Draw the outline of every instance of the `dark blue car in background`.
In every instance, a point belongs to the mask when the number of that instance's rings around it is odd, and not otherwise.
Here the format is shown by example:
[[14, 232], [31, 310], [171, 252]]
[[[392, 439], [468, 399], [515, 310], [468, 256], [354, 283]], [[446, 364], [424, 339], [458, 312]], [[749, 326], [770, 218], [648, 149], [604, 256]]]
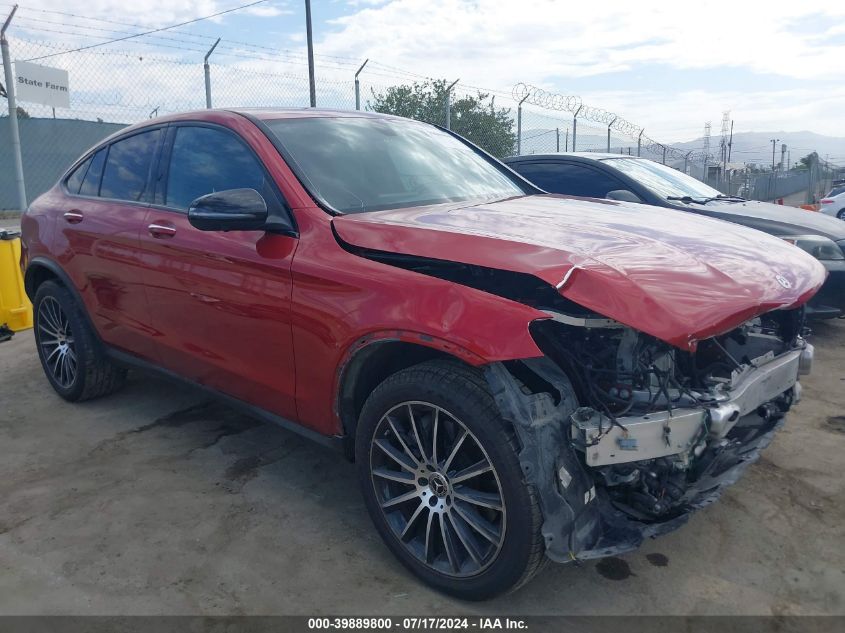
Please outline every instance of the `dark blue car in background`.
[[791, 207], [727, 196], [698, 180], [673, 168], [647, 159], [625, 155], [598, 153], [554, 153], [517, 156], [503, 159], [508, 166], [546, 192], [574, 196], [636, 202], [704, 215], [753, 228], [786, 239], [815, 257], [824, 265], [829, 274], [824, 286], [808, 305], [807, 315], [814, 318], [831, 318], [845, 315], [845, 222], [832, 217]]

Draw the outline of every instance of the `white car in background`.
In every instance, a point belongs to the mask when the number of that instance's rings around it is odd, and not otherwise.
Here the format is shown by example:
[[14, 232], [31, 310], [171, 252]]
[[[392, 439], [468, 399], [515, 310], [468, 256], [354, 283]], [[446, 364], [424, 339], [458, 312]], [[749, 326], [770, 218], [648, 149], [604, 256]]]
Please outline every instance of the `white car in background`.
[[828, 195], [820, 200], [820, 210], [822, 213], [836, 217], [845, 221], [845, 184], [840, 184], [834, 186]]

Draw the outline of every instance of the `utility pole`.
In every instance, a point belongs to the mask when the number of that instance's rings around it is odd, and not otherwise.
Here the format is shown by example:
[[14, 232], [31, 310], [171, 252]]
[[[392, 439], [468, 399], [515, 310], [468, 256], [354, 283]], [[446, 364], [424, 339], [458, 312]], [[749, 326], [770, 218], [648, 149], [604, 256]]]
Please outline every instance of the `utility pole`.
[[26, 211], [27, 203], [23, 170], [15, 91], [15, 80], [11, 65], [8, 42], [6, 38], [6, 31], [18, 8], [16, 4], [7, 18], [0, 31], [0, 48], [2, 48], [2, 59], [5, 71], [6, 89], [8, 104], [9, 122], [15, 173], [15, 178], [18, 197], [18, 205], [21, 212]]
[[311, 9], [311, 4], [310, 0], [305, 0], [306, 18], [307, 51], [308, 61], [309, 82], [310, 100], [310, 107], [316, 107], [316, 93], [314, 67], [313, 44]]
[[355, 109], [360, 111], [360, 96], [359, 75], [362, 71], [368, 62], [368, 57], [355, 73], [354, 78], [355, 102]]
[[772, 171], [774, 174], [775, 170], [775, 154], [776, 144], [781, 139], [771, 139], [770, 141], [772, 144]]
[[731, 121], [730, 130], [730, 134], [728, 144], [728, 161], [729, 163], [731, 159], [732, 141], [733, 129], [734, 125], [734, 121], [732, 119]]
[[205, 85], [206, 105], [207, 109], [212, 109], [211, 91], [210, 70], [210, 66], [208, 60], [210, 56], [220, 42], [220, 38], [218, 38], [209, 50], [204, 57], [204, 69]]

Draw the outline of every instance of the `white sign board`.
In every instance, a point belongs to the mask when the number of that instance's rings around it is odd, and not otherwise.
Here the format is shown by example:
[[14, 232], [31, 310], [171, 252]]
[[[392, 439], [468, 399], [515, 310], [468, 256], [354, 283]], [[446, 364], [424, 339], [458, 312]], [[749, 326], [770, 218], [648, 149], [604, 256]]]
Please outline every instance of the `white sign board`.
[[24, 102], [32, 102], [59, 108], [70, 108], [69, 93], [69, 85], [68, 72], [61, 69], [43, 66], [24, 61], [15, 61], [16, 83], [15, 87], [17, 99]]

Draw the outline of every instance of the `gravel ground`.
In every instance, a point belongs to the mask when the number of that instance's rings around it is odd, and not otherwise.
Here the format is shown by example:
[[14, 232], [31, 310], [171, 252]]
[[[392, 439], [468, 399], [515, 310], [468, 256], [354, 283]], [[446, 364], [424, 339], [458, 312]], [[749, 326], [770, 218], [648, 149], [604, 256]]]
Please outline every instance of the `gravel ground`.
[[818, 359], [813, 375], [804, 379], [804, 399], [762, 458], [722, 500], [695, 515], [687, 526], [624, 557], [574, 566], [551, 566], [518, 593], [483, 604], [458, 603], [425, 588], [396, 563], [372, 529], [355, 485], [353, 467], [337, 455], [281, 429], [241, 416], [196, 391], [134, 373], [125, 390], [108, 398], [73, 406], [55, 396], [42, 374], [29, 331], [0, 346], [0, 614], [514, 614], [845, 614], [845, 493], [841, 470], [845, 460], [845, 321], [819, 324], [813, 337]]

